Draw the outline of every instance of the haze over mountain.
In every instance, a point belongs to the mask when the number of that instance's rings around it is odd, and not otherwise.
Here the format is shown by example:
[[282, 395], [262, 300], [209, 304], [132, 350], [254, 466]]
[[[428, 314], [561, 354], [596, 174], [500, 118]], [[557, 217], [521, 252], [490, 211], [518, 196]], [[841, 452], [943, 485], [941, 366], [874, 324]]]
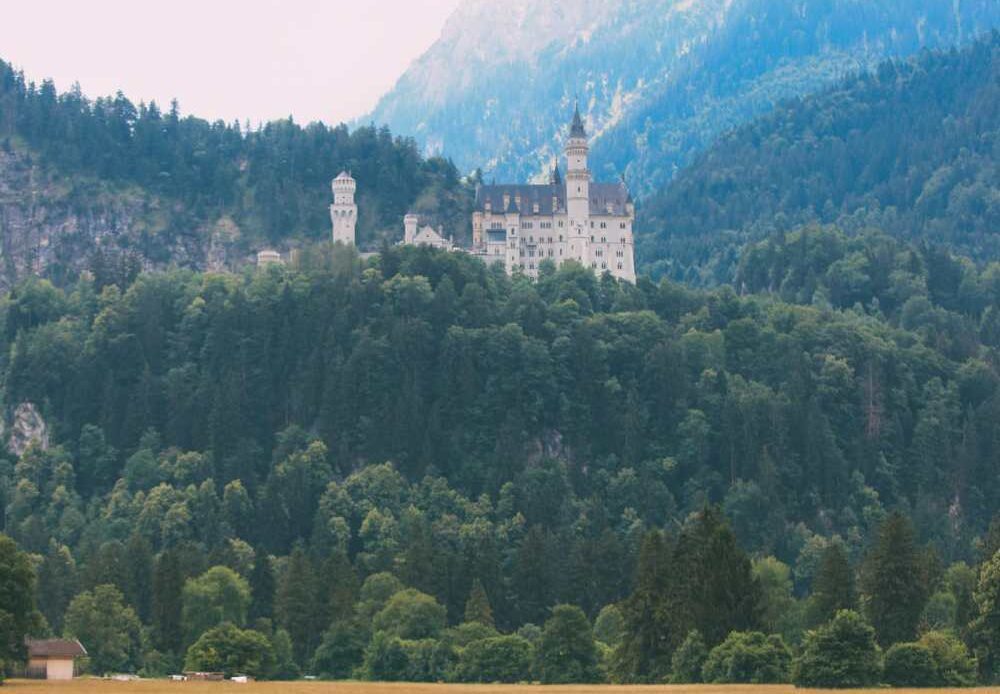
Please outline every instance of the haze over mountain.
[[835, 224], [850, 234], [876, 228], [899, 238], [946, 247], [980, 262], [1000, 259], [1000, 173], [997, 168], [1000, 139], [1000, 35], [996, 32], [959, 51], [923, 54], [917, 59], [891, 62], [807, 98], [781, 106], [776, 111], [722, 137], [677, 176], [669, 186], [645, 200], [637, 227], [643, 231], [639, 256], [648, 271], [698, 284], [733, 281], [744, 244], [810, 224]]
[[948, 47], [1000, 24], [1000, 4], [987, 0], [890, 0], [876, 3], [847, 0], [776, 2], [772, 0], [637, 0], [612, 6], [592, 0], [569, 4], [532, 0], [518, 0], [500, 5], [482, 0], [467, 0], [448, 21], [438, 42], [409, 68], [366, 120], [387, 124], [395, 131], [414, 136], [426, 151], [449, 155], [463, 171], [481, 167], [489, 178], [512, 179], [544, 172], [561, 152], [561, 133], [577, 97], [594, 138], [591, 167], [599, 178], [610, 178], [623, 173], [638, 194], [656, 189], [722, 132], [772, 108], [779, 100], [813, 91], [850, 72], [873, 66], [888, 56], [907, 56], [923, 48]]

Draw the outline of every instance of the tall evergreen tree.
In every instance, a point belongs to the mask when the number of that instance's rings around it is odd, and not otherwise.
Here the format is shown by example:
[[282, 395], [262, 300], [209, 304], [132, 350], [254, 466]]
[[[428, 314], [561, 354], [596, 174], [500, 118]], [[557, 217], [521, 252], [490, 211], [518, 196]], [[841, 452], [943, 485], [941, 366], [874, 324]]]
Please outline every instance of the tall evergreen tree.
[[809, 619], [812, 624], [822, 624], [833, 618], [839, 610], [856, 610], [857, 599], [854, 573], [843, 544], [839, 542], [831, 542], [821, 554], [819, 564], [813, 577], [809, 606]]
[[490, 601], [480, 580], [477, 577], [473, 582], [469, 595], [465, 605], [464, 618], [465, 622], [478, 623], [490, 627], [495, 627]]
[[624, 681], [654, 682], [663, 681], [671, 672], [672, 643], [677, 637], [672, 631], [668, 598], [672, 581], [670, 549], [661, 531], [651, 529], [643, 539], [636, 568], [635, 587], [632, 593], [621, 605], [625, 626], [622, 640], [614, 654], [613, 667], [616, 679]]
[[182, 596], [185, 577], [182, 570], [180, 559], [174, 551], [166, 550], [159, 557], [154, 568], [152, 584], [151, 617], [153, 645], [160, 651], [179, 654], [183, 641], [182, 618]]
[[924, 557], [917, 545], [914, 528], [908, 518], [895, 511], [884, 522], [879, 530], [875, 545], [865, 559], [862, 572], [865, 608], [869, 619], [876, 632], [880, 645], [887, 647], [895, 643], [911, 641], [915, 639], [919, 622], [929, 595]]
[[249, 614], [251, 621], [261, 618], [272, 618], [276, 588], [274, 574], [270, 557], [263, 546], [257, 548], [254, 559], [254, 564], [248, 580], [251, 591], [251, 604]]
[[323, 610], [316, 608], [321, 602], [318, 593], [317, 577], [311, 561], [300, 545], [294, 549], [288, 559], [288, 563], [278, 587], [275, 604], [277, 620], [288, 632], [292, 639], [296, 661], [301, 666], [307, 665], [321, 639], [325, 627]]

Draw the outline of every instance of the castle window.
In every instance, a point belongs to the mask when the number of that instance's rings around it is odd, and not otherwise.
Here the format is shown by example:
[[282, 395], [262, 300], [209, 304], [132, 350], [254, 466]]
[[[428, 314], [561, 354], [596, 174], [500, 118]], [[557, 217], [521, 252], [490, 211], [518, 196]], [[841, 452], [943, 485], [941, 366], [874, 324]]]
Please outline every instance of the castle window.
[[623, 265], [620, 261], [617, 266], [619, 270], [621, 270], [623, 269]]
[[625, 222], [620, 222], [620, 228], [625, 230], [626, 226]]
[[606, 223], [605, 222], [601, 222], [600, 224], [600, 228], [603, 229], [607, 228], [606, 227]]
[[563, 221], [561, 220], [558, 223], [558, 225], [561, 229], [563, 226]]

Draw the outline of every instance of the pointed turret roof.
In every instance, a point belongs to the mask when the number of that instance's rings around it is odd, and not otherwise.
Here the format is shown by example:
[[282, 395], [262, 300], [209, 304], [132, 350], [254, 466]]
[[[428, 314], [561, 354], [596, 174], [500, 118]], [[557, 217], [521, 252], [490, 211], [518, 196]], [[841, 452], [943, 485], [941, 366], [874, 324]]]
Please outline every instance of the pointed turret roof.
[[586, 138], [586, 132], [579, 112], [578, 103], [575, 106], [574, 114], [570, 131], [570, 137], [579, 138]]
[[509, 196], [509, 202], [507, 208], [505, 212], [510, 213], [519, 213], [520, 211], [516, 202], [515, 196]]

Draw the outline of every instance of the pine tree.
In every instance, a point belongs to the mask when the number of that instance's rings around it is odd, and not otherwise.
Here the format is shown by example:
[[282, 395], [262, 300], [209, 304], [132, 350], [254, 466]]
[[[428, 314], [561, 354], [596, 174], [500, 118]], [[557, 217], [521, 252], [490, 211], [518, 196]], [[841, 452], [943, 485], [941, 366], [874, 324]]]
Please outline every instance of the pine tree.
[[249, 577], [249, 582], [252, 598], [249, 615], [251, 621], [262, 618], [272, 618], [275, 593], [275, 579], [270, 558], [264, 547], [258, 547], [255, 553], [254, 565]]
[[850, 564], [845, 548], [841, 542], [833, 541], [822, 552], [817, 569], [812, 581], [812, 588], [809, 605], [809, 619], [812, 624], [822, 624], [832, 619], [840, 609], [855, 610], [857, 601], [854, 572]]
[[360, 582], [356, 571], [346, 554], [340, 551], [334, 551], [323, 564], [319, 579], [321, 595], [325, 600], [326, 625], [343, 623], [353, 618], [360, 589]]
[[151, 615], [153, 644], [159, 651], [178, 654], [182, 645], [183, 634], [181, 618], [182, 612], [182, 594], [184, 583], [184, 577], [179, 558], [172, 550], [162, 552], [156, 564], [153, 575], [152, 587]]
[[865, 560], [862, 573], [866, 610], [869, 619], [876, 632], [880, 645], [887, 647], [895, 643], [911, 641], [915, 639], [921, 615], [929, 596], [926, 575], [926, 568], [923, 556], [916, 544], [915, 532], [908, 518], [895, 511], [886, 520], [879, 529], [876, 544]]
[[672, 580], [670, 550], [662, 533], [657, 530], [650, 530], [643, 539], [636, 568], [635, 587], [631, 595], [621, 605], [625, 626], [623, 638], [614, 655], [613, 664], [616, 679], [623, 681], [652, 682], [662, 681], [671, 673], [671, 641], [674, 636], [670, 619], [672, 613], [666, 606]]
[[134, 608], [141, 621], [146, 622], [149, 618], [152, 589], [153, 565], [154, 561], [152, 549], [148, 541], [138, 533], [133, 533], [126, 547], [125, 572], [126, 583], [124, 592], [127, 600]]
[[297, 663], [301, 666], [307, 665], [316, 648], [325, 628], [323, 610], [316, 608], [320, 602], [318, 594], [316, 574], [309, 558], [301, 547], [296, 547], [288, 558], [288, 563], [278, 589], [275, 602], [277, 622], [288, 631], [292, 639]]
[[488, 597], [480, 580], [477, 577], [473, 582], [470, 593], [465, 605], [464, 621], [468, 623], [479, 623], [491, 627], [495, 627], [491, 606]]
[[64, 613], [78, 589], [78, 575], [75, 561], [69, 548], [59, 544], [54, 540], [50, 540], [49, 549], [38, 569], [37, 590], [39, 607], [55, 633], [61, 633]]

